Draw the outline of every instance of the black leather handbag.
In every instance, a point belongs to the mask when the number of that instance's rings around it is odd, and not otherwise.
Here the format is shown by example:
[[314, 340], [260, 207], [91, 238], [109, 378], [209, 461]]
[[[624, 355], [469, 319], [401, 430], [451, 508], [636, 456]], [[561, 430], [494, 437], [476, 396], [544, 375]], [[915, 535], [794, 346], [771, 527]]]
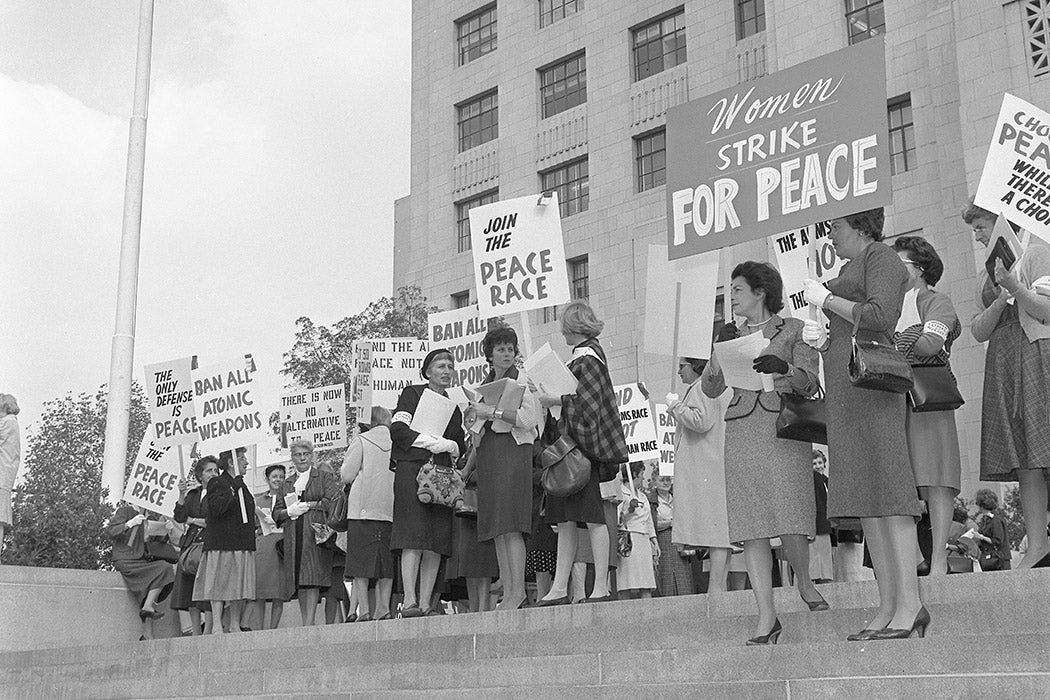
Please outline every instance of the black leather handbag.
[[544, 450], [541, 456], [541, 462], [543, 469], [540, 480], [544, 491], [551, 496], [566, 498], [582, 490], [590, 480], [591, 472], [591, 463], [573, 439], [564, 433], [560, 438]]
[[794, 393], [781, 395], [781, 408], [775, 424], [777, 438], [827, 445], [826, 407], [822, 392], [817, 397], [810, 399]]
[[905, 356], [892, 345], [873, 340], [858, 341], [857, 337], [860, 315], [854, 322], [852, 341], [852, 351], [848, 367], [849, 379], [855, 387], [897, 393], [906, 393], [913, 387], [913, 376], [912, 369]]
[[955, 410], [962, 406], [965, 402], [959, 390], [957, 383], [948, 366], [944, 365], [926, 365], [922, 366], [912, 366], [913, 378], [913, 385], [907, 394], [914, 413]]

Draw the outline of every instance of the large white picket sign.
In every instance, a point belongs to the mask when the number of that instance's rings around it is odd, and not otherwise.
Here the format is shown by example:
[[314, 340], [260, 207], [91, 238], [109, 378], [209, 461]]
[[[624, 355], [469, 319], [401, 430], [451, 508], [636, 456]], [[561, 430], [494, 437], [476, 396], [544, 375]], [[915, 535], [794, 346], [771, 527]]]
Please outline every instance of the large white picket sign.
[[281, 420], [282, 444], [287, 445], [298, 439], [305, 439], [311, 441], [316, 449], [329, 449], [346, 447], [348, 438], [346, 416], [345, 388], [342, 383], [312, 389], [290, 392], [282, 395], [280, 414]]
[[192, 371], [194, 401], [199, 439], [198, 450], [201, 454], [213, 454], [243, 446], [255, 445], [267, 438], [267, 412], [256, 402], [252, 384], [254, 372], [249, 370], [244, 359], [222, 364]]
[[152, 441], [159, 445], [192, 444], [198, 440], [195, 411], [193, 403], [193, 390], [191, 380], [192, 357], [188, 357], [145, 366], [145, 384], [151, 421], [151, 426], [147, 433]]
[[178, 448], [167, 445], [160, 445], [150, 440], [148, 432], [144, 437], [125, 487], [123, 500], [133, 505], [142, 507], [165, 516], [172, 517], [178, 496], [178, 485], [180, 478], [179, 460], [177, 453]]
[[[366, 416], [372, 406], [381, 406], [392, 410], [396, 406], [399, 396], [405, 387], [423, 382], [419, 372], [429, 347], [428, 341], [411, 338], [380, 338], [357, 341], [355, 347], [353, 405]], [[367, 366], [363, 359], [366, 355], [369, 359]]]
[[431, 347], [449, 349], [455, 358], [455, 371], [453, 377], [453, 386], [462, 386], [475, 387], [483, 382], [488, 366], [482, 347], [482, 342], [488, 329], [488, 322], [479, 316], [477, 305], [470, 305], [464, 308], [434, 313], [428, 316], [428, 331]]
[[613, 386], [618, 404], [619, 415], [627, 445], [630, 462], [660, 459], [657, 431], [648, 396], [643, 384], [638, 383]]
[[784, 284], [785, 302], [791, 316], [803, 320], [809, 319], [811, 311], [804, 297], [804, 280], [811, 277], [823, 283], [836, 278], [846, 261], [837, 256], [829, 237], [830, 225], [826, 222], [819, 223], [772, 236], [769, 240]]

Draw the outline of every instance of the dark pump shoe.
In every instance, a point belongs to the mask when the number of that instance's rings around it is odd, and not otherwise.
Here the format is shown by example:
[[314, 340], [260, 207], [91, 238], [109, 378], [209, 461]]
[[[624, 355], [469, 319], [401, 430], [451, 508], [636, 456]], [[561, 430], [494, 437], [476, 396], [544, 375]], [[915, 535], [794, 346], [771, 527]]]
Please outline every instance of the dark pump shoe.
[[868, 641], [874, 638], [874, 635], [881, 631], [881, 629], [874, 629], [866, 628], [856, 633], [846, 636], [847, 641], [855, 642], [858, 641]]
[[765, 635], [748, 639], [746, 643], [747, 646], [770, 645], [776, 645], [782, 631], [782, 627], [779, 619], [776, 619], [773, 626], [767, 634]]
[[910, 628], [890, 628], [888, 627], [873, 634], [872, 639], [876, 640], [895, 639], [903, 639], [911, 637], [913, 633], [917, 633], [918, 637], [923, 638], [926, 630], [931, 621], [931, 617], [923, 605], [917, 614], [915, 620]]
[[830, 606], [826, 600], [818, 593], [818, 600], [813, 602], [807, 600], [799, 594], [807, 605], [810, 611], [825, 611], [830, 609]]
[[562, 597], [548, 600], [540, 599], [531, 607], [547, 607], [565, 605], [569, 604], [571, 600], [569, 596], [564, 596]]

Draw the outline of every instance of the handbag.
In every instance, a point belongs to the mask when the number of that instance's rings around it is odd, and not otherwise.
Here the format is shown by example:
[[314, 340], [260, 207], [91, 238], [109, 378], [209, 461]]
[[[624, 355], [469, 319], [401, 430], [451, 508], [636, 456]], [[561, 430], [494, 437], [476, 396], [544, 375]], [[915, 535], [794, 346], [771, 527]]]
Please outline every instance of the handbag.
[[573, 439], [564, 433], [558, 440], [545, 449], [541, 456], [541, 462], [543, 469], [540, 480], [544, 491], [551, 496], [566, 498], [582, 490], [591, 478], [591, 463]]
[[417, 484], [417, 498], [421, 503], [431, 505], [440, 505], [454, 509], [463, 498], [464, 483], [460, 472], [453, 467], [437, 466], [432, 457], [422, 465], [416, 478]]
[[326, 523], [310, 523], [314, 533], [315, 544], [321, 547], [333, 548], [335, 545], [336, 531]]
[[995, 549], [990, 544], [982, 542], [980, 548], [981, 550], [978, 562], [982, 571], [998, 571], [1003, 569], [1003, 562], [999, 555], [999, 552]]
[[197, 574], [202, 557], [203, 551], [203, 541], [197, 540], [183, 548], [179, 555], [177, 565], [178, 571], [184, 575], [193, 576]]
[[327, 525], [335, 532], [346, 532], [348, 528], [348, 488], [343, 488], [334, 500], [329, 514], [327, 520]]
[[619, 523], [619, 527], [617, 531], [617, 552], [620, 558], [624, 558], [629, 557], [633, 550], [633, 543], [631, 533], [623, 528], [623, 519], [621, 518]]
[[473, 488], [465, 488], [462, 493], [462, 499], [454, 510], [454, 514], [458, 517], [470, 520], [476, 520], [478, 516], [477, 490]]
[[145, 557], [147, 561], [163, 561], [174, 564], [178, 562], [180, 555], [173, 545], [166, 540], [146, 540], [145, 545]]
[[849, 379], [855, 387], [896, 393], [904, 393], [910, 390], [913, 384], [913, 375], [911, 367], [904, 355], [893, 346], [874, 340], [857, 341], [860, 318], [859, 314], [854, 323], [852, 341], [852, 351], [848, 366]]
[[777, 438], [827, 445], [826, 406], [822, 391], [819, 391], [817, 397], [810, 399], [794, 393], [781, 394], [781, 408], [775, 424], [775, 433]]
[[908, 393], [909, 400], [915, 413], [938, 411], [956, 410], [965, 403], [955, 379], [947, 365], [921, 365], [912, 367], [914, 382]]

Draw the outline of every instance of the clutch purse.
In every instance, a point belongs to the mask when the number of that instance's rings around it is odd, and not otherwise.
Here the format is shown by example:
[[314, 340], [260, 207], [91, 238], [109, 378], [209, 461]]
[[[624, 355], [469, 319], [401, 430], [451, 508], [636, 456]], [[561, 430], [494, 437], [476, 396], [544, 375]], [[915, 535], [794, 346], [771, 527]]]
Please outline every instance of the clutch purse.
[[848, 375], [851, 382], [855, 387], [897, 393], [905, 393], [913, 387], [913, 375], [912, 370], [905, 356], [892, 345], [873, 340], [867, 341], [857, 341], [857, 335], [860, 320], [858, 316], [854, 323], [852, 342], [852, 351], [848, 367]]
[[775, 433], [777, 438], [827, 445], [826, 405], [821, 391], [816, 398], [810, 399], [794, 393], [781, 395], [781, 408], [775, 424]]
[[586, 486], [591, 477], [591, 463], [572, 438], [565, 434], [544, 450], [541, 456], [541, 464], [543, 468], [540, 480], [544, 491], [552, 496], [565, 498], [578, 492]]
[[912, 366], [914, 382], [908, 393], [913, 413], [955, 410], [962, 406], [965, 402], [958, 388], [957, 383], [948, 366], [944, 365]]

